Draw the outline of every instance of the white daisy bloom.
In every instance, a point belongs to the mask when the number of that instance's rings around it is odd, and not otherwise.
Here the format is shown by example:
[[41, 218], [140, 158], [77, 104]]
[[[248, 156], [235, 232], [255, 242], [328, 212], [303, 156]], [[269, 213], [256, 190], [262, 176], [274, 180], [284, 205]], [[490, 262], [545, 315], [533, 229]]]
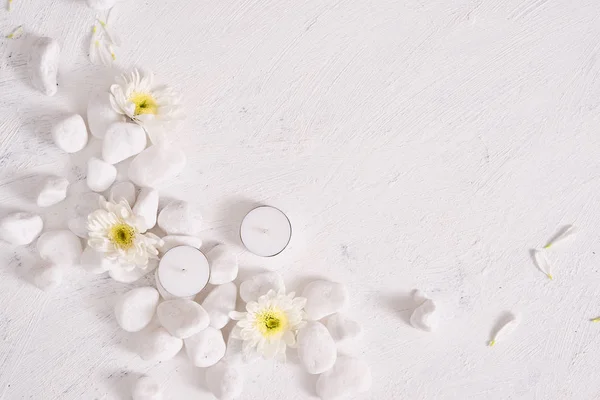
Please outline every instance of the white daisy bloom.
[[267, 294], [260, 297], [256, 302], [252, 301], [246, 304], [246, 312], [231, 312], [229, 317], [238, 321], [232, 332], [233, 337], [243, 341], [243, 353], [246, 358], [250, 358], [254, 352], [267, 359], [277, 359], [285, 362], [287, 346], [295, 346], [297, 331], [306, 324], [306, 315], [304, 309], [307, 299], [300, 297], [295, 297], [295, 293], [284, 294], [270, 290]]
[[118, 83], [110, 86], [110, 99], [113, 109], [117, 112], [126, 116], [143, 127], [154, 144], [164, 141], [164, 132], [175, 128], [183, 116], [181, 110], [179, 97], [169, 88], [165, 86], [158, 86], [154, 84], [154, 76], [152, 72], [144, 72], [134, 69], [133, 71], [118, 78]]
[[97, 20], [97, 24], [94, 24], [90, 43], [89, 53], [89, 57], [92, 64], [109, 66], [116, 60], [116, 56], [114, 48], [120, 46], [121, 42], [119, 38], [116, 34], [107, 24], [107, 23], [101, 20]]
[[91, 213], [88, 217], [88, 245], [96, 251], [104, 254], [107, 259], [114, 260], [125, 270], [130, 271], [136, 268], [147, 268], [149, 260], [158, 258], [158, 247], [162, 246], [163, 242], [159, 237], [151, 233], [141, 233], [145, 231], [143, 220], [134, 214], [127, 201], [123, 200], [117, 203], [105, 200], [101, 197], [100, 204], [101, 208]]

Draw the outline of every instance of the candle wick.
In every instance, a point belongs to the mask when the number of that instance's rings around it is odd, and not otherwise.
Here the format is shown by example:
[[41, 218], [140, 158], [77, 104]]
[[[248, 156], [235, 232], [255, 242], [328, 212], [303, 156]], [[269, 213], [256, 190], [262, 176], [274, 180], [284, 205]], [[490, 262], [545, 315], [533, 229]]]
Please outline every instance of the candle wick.
[[258, 231], [265, 234], [268, 233], [268, 229], [262, 228], [256, 228]]

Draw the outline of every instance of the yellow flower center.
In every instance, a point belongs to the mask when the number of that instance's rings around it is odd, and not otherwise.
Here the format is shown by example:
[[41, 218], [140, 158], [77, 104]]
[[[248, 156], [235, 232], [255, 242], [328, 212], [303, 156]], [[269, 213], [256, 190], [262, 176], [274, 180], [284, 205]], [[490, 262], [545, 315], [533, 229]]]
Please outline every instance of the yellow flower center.
[[135, 92], [130, 96], [129, 100], [135, 104], [135, 108], [134, 115], [151, 114], [156, 115], [158, 112], [158, 105], [156, 101], [152, 95], [147, 93], [139, 92]]
[[277, 308], [271, 308], [260, 312], [256, 315], [255, 322], [255, 326], [264, 337], [271, 337], [284, 331], [288, 326], [288, 319], [286, 314], [281, 310]]
[[113, 244], [121, 249], [126, 250], [130, 249], [134, 245], [134, 241], [136, 234], [135, 229], [131, 226], [122, 222], [111, 227], [109, 234], [109, 238]]

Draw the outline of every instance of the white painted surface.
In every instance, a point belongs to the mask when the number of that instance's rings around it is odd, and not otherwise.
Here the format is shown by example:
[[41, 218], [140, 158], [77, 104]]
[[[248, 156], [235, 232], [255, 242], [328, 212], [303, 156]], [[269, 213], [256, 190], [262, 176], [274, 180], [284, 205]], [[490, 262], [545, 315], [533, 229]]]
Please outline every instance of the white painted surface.
[[[190, 159], [182, 176], [163, 190], [161, 195], [195, 202], [204, 212], [206, 228], [201, 236], [207, 248], [219, 240], [239, 246], [238, 225], [244, 214], [258, 204], [272, 204], [289, 215], [295, 233], [289, 247], [278, 257], [263, 259], [243, 253], [239, 281], [260, 266], [279, 270], [292, 290], [319, 276], [347, 283], [354, 308], [348, 314], [365, 325], [365, 338], [359, 351], [373, 366], [373, 391], [351, 400], [392, 399], [598, 399], [600, 391], [594, 380], [600, 359], [597, 349], [600, 325], [588, 321], [600, 313], [600, 228], [597, 222], [600, 163], [600, 3], [596, 0], [398, 0], [225, 0], [167, 1], [127, 1], [116, 8], [111, 22], [126, 40], [118, 54], [120, 66], [145, 65], [183, 92], [188, 117], [181, 131], [174, 134]], [[132, 351], [136, 335], [120, 331], [111, 312], [116, 295], [135, 285], [119, 284], [107, 278], [72, 272], [55, 292], [44, 294], [25, 280], [26, 270], [39, 264], [32, 249], [0, 245], [0, 399], [126, 399], [131, 385], [143, 372], [157, 378], [168, 399], [210, 399], [200, 369], [191, 367], [184, 354], [156, 366], [143, 361]], [[49, 99], [28, 86], [23, 40], [0, 40], [0, 211], [35, 210], [35, 193], [46, 175], [61, 173], [73, 182], [84, 179], [86, 157], [101, 154], [95, 138], [81, 154], [67, 155], [53, 145], [49, 129], [56, 120], [72, 112], [84, 114], [89, 92], [109, 83], [115, 72], [89, 65], [85, 54], [95, 13], [79, 1], [13, 1], [13, 12], [0, 11], [0, 25], [3, 35], [22, 23], [26, 31], [57, 38], [62, 47], [58, 94]], [[305, 375], [294, 359], [285, 367], [265, 363], [249, 370], [242, 400], [313, 399], [315, 378]], [[581, 229], [576, 241], [554, 249], [555, 281], [548, 280], [533, 264], [527, 249], [542, 245], [563, 225], [572, 223]], [[418, 286], [440, 302], [441, 327], [433, 335], [409, 327], [410, 291]], [[521, 313], [519, 330], [493, 348], [485, 346], [497, 321], [506, 310]], [[43, 211], [47, 229], [65, 228], [65, 202]]]

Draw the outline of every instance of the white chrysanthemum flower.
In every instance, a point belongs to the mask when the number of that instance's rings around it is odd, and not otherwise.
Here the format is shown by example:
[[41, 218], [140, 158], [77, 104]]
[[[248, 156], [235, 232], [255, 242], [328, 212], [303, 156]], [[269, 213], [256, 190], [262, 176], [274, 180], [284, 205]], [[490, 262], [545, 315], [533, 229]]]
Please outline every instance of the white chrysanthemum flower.
[[255, 352], [268, 359], [276, 358], [285, 362], [285, 353], [288, 346], [295, 346], [297, 331], [305, 325], [306, 315], [304, 309], [307, 299], [300, 297], [295, 297], [295, 293], [284, 294], [270, 290], [267, 294], [262, 296], [255, 302], [247, 302], [246, 307], [246, 312], [233, 312], [229, 314], [231, 318], [238, 321], [232, 332], [233, 337], [243, 341], [243, 352], [246, 358], [251, 358], [251, 354]]
[[101, 208], [91, 213], [88, 217], [88, 245], [96, 251], [104, 254], [107, 259], [114, 260], [124, 269], [130, 271], [136, 268], [145, 269], [148, 265], [149, 260], [158, 258], [158, 247], [162, 246], [163, 242], [159, 237], [151, 233], [144, 233], [144, 223], [142, 219], [134, 214], [131, 208], [126, 200], [122, 200], [118, 203], [107, 201], [101, 198], [100, 203]]
[[164, 131], [174, 129], [182, 118], [179, 97], [169, 88], [165, 86], [155, 86], [153, 72], [140, 72], [137, 68], [133, 71], [120, 77], [118, 82], [110, 87], [110, 99], [112, 107], [116, 112], [125, 115], [145, 129], [154, 144], [164, 141]]

